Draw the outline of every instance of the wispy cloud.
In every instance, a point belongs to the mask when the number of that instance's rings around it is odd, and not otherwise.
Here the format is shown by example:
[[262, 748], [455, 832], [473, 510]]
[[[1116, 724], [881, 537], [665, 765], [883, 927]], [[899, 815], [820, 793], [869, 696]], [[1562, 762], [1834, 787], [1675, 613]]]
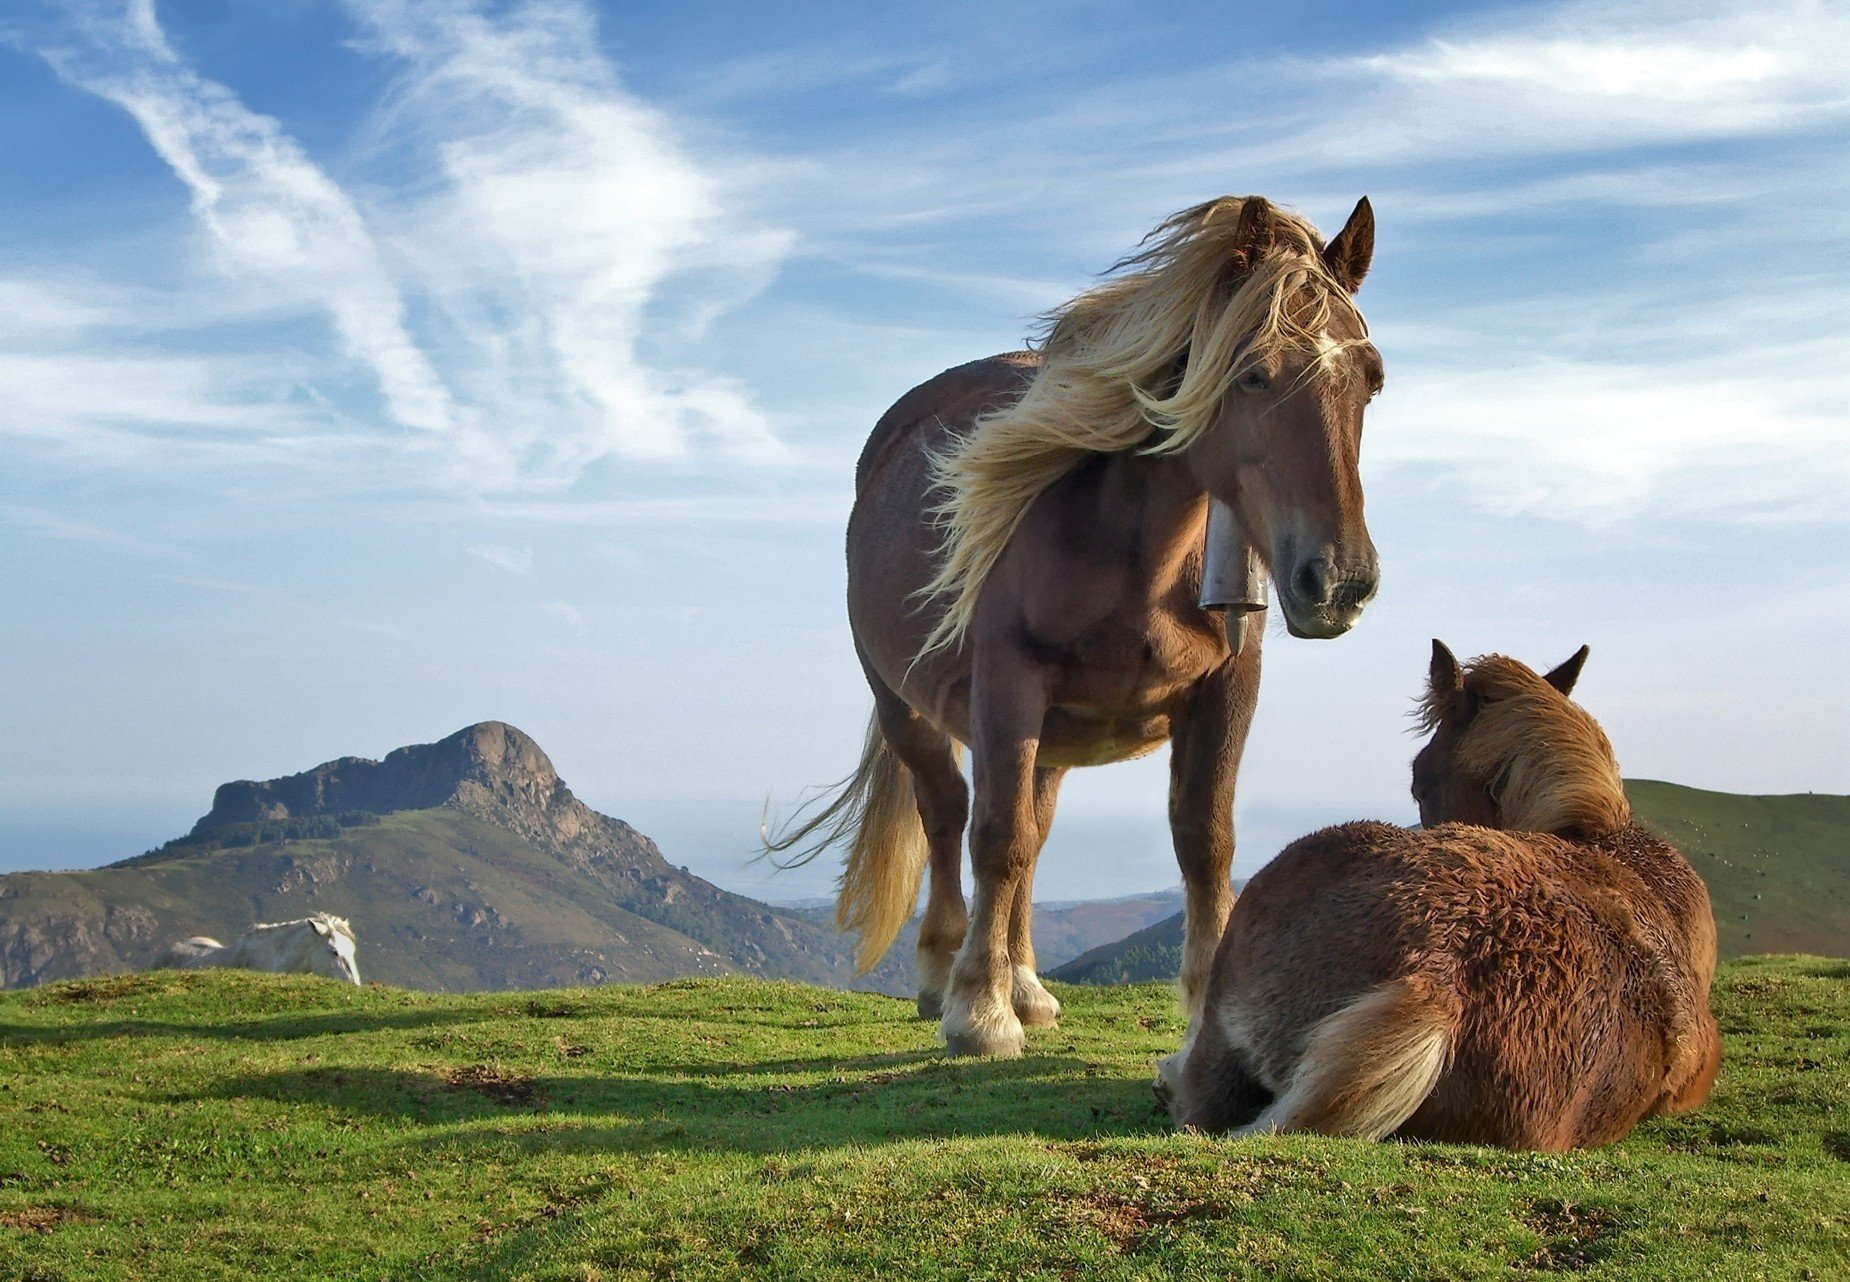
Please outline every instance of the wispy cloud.
[[586, 626], [585, 616], [579, 608], [565, 601], [555, 601], [542, 604], [541, 608], [546, 612], [560, 619], [575, 630], [584, 630]]
[[526, 577], [532, 573], [533, 555], [531, 549], [515, 549], [494, 545], [470, 547], [469, 553], [491, 566], [516, 577]]
[[[589, 7], [566, 0], [501, 8], [458, 2], [352, 4], [362, 48], [400, 68], [396, 91], [370, 133], [393, 140], [372, 157], [378, 170], [344, 186], [279, 120], [246, 107], [233, 88], [200, 74], [167, 39], [150, 0], [129, 0], [122, 8], [86, 7], [16, 38], [36, 48], [67, 82], [122, 107], [185, 188], [222, 282], [262, 292], [273, 308], [320, 309], [338, 340], [340, 362], [309, 366], [281, 383], [321, 412], [320, 428], [374, 437], [364, 447], [447, 485], [480, 492], [568, 484], [599, 459], [677, 458], [694, 451], [723, 460], [772, 458], [782, 447], [748, 389], [684, 356], [710, 320], [766, 284], [788, 246], [788, 236], [738, 216], [726, 187], [684, 147], [670, 121], [626, 92], [599, 48]], [[199, 362], [167, 379], [203, 382], [150, 390], [144, 419], [87, 396], [13, 393], [0, 407], [7, 429], [93, 447], [105, 436], [121, 448], [139, 425], [220, 427], [249, 389], [214, 386], [215, 367]], [[57, 292], [14, 285], [0, 300], [17, 302], [42, 337], [96, 323], [97, 315], [65, 306]], [[25, 382], [52, 389], [75, 359], [100, 359], [93, 341], [80, 352], [35, 351]], [[379, 394], [376, 413], [354, 406], [341, 362], [368, 371]]]
[[1850, 16], [1839, 7], [1802, 1], [1743, 7], [1569, 5], [1524, 15], [1503, 29], [1430, 38], [1403, 48], [1332, 63], [1323, 74], [1372, 87], [1373, 92], [1314, 135], [1332, 154], [1371, 158], [1431, 151], [1534, 154], [1539, 151], [1622, 148], [1642, 143], [1732, 137], [1820, 124], [1844, 116], [1850, 105], [1842, 69], [1850, 49]]
[[75, 20], [42, 52], [65, 79], [120, 106], [135, 119], [154, 149], [189, 189], [193, 213], [215, 242], [227, 269], [283, 286], [319, 301], [327, 310], [348, 356], [372, 369], [393, 422], [412, 428], [445, 432], [455, 427], [456, 411], [447, 390], [405, 328], [403, 302], [354, 204], [273, 118], [248, 110], [228, 87], [200, 76], [176, 55], [159, 26], [152, 0], [131, 0], [119, 18], [92, 12]]
[[[742, 385], [681, 364], [652, 339], [654, 329], [696, 336], [703, 321], [765, 285], [790, 242], [786, 233], [754, 226], [727, 205], [725, 186], [688, 154], [670, 120], [626, 92], [599, 49], [593, 17], [579, 4], [530, 4], [492, 17], [468, 3], [365, 2], [350, 6], [376, 50], [399, 60], [405, 68], [389, 121], [409, 163], [430, 165], [439, 190], [416, 211], [418, 239], [429, 248], [409, 260], [488, 369], [477, 388], [516, 416], [508, 429], [514, 447], [569, 475], [602, 456], [677, 457], [694, 444], [759, 458], [776, 447], [771, 429]], [[546, 392], [539, 405], [510, 403], [509, 388], [538, 381]], [[485, 325], [497, 313], [512, 320]]]
[[1843, 403], [1832, 374], [1809, 362], [1828, 359], [1820, 349], [1772, 380], [1759, 376], [1769, 365], [1751, 359], [1734, 368], [1687, 361], [1653, 365], [1544, 358], [1465, 369], [1417, 368], [1396, 382], [1373, 416], [1369, 446], [1372, 463], [1392, 470], [1401, 483], [1443, 487], [1448, 494], [1486, 510], [1587, 522], [1692, 518], [1710, 521], [1845, 520], [1842, 496], [1850, 487], [1850, 456], [1842, 449]]

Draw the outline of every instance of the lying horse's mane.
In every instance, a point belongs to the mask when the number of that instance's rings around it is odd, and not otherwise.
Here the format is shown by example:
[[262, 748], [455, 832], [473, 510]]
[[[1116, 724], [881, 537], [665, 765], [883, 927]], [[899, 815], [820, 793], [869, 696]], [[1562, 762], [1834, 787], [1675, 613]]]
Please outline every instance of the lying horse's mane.
[[1254, 198], [1228, 196], [1176, 213], [1147, 236], [1143, 248], [1112, 267], [1115, 276], [1047, 315], [1036, 377], [1018, 402], [982, 417], [963, 441], [933, 461], [936, 483], [946, 494], [933, 513], [944, 531], [938, 571], [920, 596], [945, 600], [945, 612], [920, 652], [925, 654], [957, 643], [971, 623], [980, 589], [1034, 499], [1090, 455], [1144, 448], [1153, 453], [1179, 452], [1210, 427], [1228, 390], [1243, 372], [1286, 350], [1314, 354], [1316, 373], [1346, 344], [1332, 343], [1326, 331], [1335, 315], [1348, 316], [1359, 334], [1367, 332], [1360, 314], [1321, 256], [1323, 239], [1303, 217], [1261, 202], [1265, 236], [1249, 254], [1240, 212]]
[[[1477, 657], [1464, 666], [1463, 694], [1477, 708], [1458, 741], [1454, 754], [1458, 767], [1485, 783], [1498, 804], [1504, 827], [1515, 830], [1594, 837], [1622, 828], [1633, 819], [1615, 756], [1604, 731], [1591, 716], [1527, 666], [1503, 655]], [[1428, 690], [1415, 714], [1423, 730], [1434, 731], [1456, 706], [1457, 691]]]

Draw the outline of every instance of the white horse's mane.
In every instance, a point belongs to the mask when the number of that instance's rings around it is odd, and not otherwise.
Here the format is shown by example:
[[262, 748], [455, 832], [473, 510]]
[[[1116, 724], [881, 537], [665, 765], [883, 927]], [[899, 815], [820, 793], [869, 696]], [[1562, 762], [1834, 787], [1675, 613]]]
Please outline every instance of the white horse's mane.
[[247, 935], [282, 930], [320, 922], [353, 943], [357, 941], [348, 919], [323, 912], [314, 912], [303, 918], [280, 922], [267, 923], [263, 922], [253, 923], [248, 927]]

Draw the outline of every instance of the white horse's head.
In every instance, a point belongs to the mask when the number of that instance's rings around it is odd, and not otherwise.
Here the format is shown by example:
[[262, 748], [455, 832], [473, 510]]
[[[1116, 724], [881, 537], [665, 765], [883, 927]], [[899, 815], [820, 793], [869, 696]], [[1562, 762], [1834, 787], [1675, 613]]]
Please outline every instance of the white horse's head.
[[302, 968], [319, 975], [357, 985], [362, 983], [357, 967], [355, 939], [349, 922], [344, 918], [318, 913], [306, 919], [305, 924], [312, 928], [312, 935], [307, 939], [306, 964]]

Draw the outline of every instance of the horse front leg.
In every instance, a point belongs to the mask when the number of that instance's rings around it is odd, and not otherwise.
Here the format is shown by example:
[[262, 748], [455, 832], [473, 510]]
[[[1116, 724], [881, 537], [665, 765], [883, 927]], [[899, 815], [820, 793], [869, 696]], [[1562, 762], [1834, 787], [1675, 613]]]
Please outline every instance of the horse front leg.
[[1191, 1031], [1197, 1026], [1215, 954], [1232, 907], [1231, 871], [1235, 841], [1233, 809], [1237, 773], [1256, 702], [1260, 666], [1258, 637], [1252, 637], [1238, 655], [1198, 682], [1183, 708], [1172, 719], [1170, 814], [1172, 837], [1185, 889], [1185, 936], [1180, 981], [1182, 999]]
[[983, 682], [980, 671], [973, 690], [974, 725], [972, 748], [974, 787], [970, 841], [974, 894], [968, 933], [954, 963], [941, 1030], [951, 1053], [1015, 1057], [1023, 1048], [1022, 1024], [1014, 1009], [1014, 975], [1010, 933], [1018, 894], [1023, 894], [1042, 836], [1035, 815], [1035, 765], [1043, 704], [1026, 697], [1024, 680]]
[[1065, 772], [1064, 768], [1039, 767], [1034, 771], [1033, 788], [1034, 817], [1038, 831], [1033, 862], [1017, 884], [1010, 920], [1009, 947], [1012, 970], [1012, 1004], [1017, 1016], [1024, 1026], [1054, 1027], [1061, 1012], [1060, 1004], [1039, 981], [1031, 933], [1031, 901], [1035, 867], [1050, 830], [1060, 782]]

